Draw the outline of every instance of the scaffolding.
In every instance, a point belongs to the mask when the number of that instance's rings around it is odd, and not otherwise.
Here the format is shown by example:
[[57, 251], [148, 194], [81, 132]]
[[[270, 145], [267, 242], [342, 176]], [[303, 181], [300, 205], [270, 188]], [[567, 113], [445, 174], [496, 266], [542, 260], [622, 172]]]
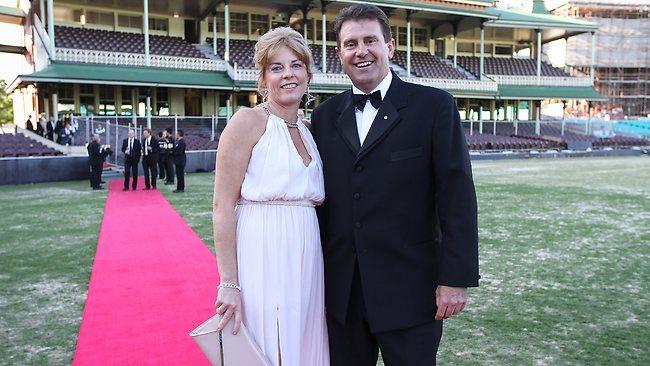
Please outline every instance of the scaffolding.
[[[578, 17], [600, 24], [600, 28], [596, 34], [595, 86], [598, 91], [609, 99], [607, 102], [595, 103], [594, 108], [603, 115], [620, 114], [630, 117], [650, 115], [650, 1], [634, 0], [571, 0], [554, 10], [554, 14], [563, 16]], [[582, 34], [567, 39], [566, 48], [566, 63], [573, 74], [588, 74], [591, 61], [591, 34]]]

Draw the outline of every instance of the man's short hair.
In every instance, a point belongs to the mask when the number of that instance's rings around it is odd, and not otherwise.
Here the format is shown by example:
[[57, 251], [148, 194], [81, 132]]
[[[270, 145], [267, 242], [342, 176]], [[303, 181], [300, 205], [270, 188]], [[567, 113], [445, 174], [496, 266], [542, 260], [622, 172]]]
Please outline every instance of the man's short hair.
[[172, 134], [172, 132], [173, 132], [171, 127], [166, 128], [165, 130], [168, 134]]
[[162, 137], [163, 136], [163, 132], [161, 131], [159, 132], [158, 133], [158, 137]]
[[149, 135], [152, 135], [152, 133], [151, 129], [147, 128], [146, 128], [143, 130], [149, 133]]
[[370, 20], [376, 20], [380, 26], [384, 37], [384, 41], [387, 42], [392, 39], [392, 35], [388, 18], [384, 12], [378, 7], [374, 5], [364, 4], [355, 4], [341, 10], [335, 19], [334, 22], [333, 28], [336, 38], [337, 45], [340, 45], [340, 33], [343, 23], [347, 21]]
[[177, 132], [178, 135], [182, 137], [184, 136], [184, 131], [182, 129], [178, 129]]

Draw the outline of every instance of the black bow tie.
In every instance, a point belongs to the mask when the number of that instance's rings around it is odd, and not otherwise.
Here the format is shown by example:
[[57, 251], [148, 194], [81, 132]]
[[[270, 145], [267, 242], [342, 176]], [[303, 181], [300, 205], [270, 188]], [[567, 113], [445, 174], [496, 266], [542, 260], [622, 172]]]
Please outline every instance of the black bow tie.
[[358, 110], [363, 111], [367, 100], [369, 100], [371, 104], [374, 108], [378, 109], [380, 105], [382, 100], [380, 91], [378, 90], [370, 94], [354, 94], [354, 99], [355, 105]]

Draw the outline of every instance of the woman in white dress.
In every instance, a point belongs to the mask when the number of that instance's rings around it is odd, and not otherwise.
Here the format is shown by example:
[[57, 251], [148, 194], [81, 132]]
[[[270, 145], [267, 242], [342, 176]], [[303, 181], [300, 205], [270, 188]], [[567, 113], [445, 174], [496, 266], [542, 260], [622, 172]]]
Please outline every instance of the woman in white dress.
[[214, 233], [220, 281], [216, 305], [218, 314], [224, 314], [219, 329], [232, 319], [235, 323], [232, 331], [237, 332], [242, 321], [273, 366], [329, 366], [329, 351], [324, 306], [323, 264], [318, 223], [314, 207], [324, 201], [324, 192], [321, 160], [310, 132], [298, 116], [300, 102], [307, 92], [311, 74], [312, 56], [302, 36], [291, 28], [283, 27], [268, 31], [255, 46], [255, 62], [259, 71], [258, 86], [267, 101], [257, 108], [242, 109], [235, 113], [221, 136], [218, 148], [214, 197]]

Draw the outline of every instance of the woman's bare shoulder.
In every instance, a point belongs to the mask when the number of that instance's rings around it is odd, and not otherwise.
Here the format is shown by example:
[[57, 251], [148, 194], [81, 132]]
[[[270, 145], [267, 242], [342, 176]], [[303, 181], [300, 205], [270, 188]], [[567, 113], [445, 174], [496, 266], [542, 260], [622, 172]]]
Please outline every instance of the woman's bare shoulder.
[[241, 108], [231, 118], [223, 132], [220, 139], [235, 138], [240, 141], [257, 141], [266, 129], [267, 116], [264, 110], [260, 108]]

